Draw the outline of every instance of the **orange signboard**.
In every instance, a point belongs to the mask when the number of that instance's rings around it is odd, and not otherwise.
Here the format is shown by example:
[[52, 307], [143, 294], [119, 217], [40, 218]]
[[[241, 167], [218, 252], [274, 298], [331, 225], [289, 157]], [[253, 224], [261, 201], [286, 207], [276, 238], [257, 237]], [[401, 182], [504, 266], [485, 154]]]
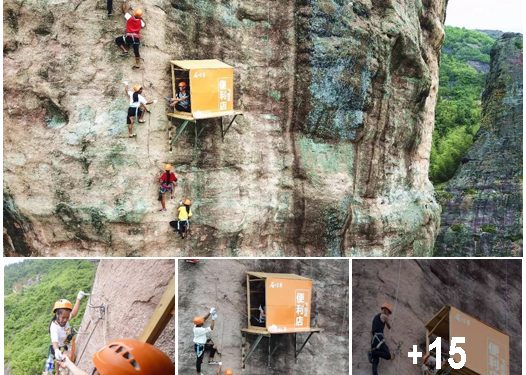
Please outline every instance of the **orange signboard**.
[[268, 277], [265, 282], [266, 300], [266, 327], [269, 332], [274, 334], [279, 333], [287, 333], [308, 331], [310, 327], [311, 306], [312, 280], [306, 279], [294, 279], [274, 277]]
[[509, 336], [491, 327], [451, 306], [449, 314], [449, 331], [450, 337], [465, 337], [465, 344], [458, 344], [466, 351], [466, 362], [465, 367], [481, 375], [509, 375]]

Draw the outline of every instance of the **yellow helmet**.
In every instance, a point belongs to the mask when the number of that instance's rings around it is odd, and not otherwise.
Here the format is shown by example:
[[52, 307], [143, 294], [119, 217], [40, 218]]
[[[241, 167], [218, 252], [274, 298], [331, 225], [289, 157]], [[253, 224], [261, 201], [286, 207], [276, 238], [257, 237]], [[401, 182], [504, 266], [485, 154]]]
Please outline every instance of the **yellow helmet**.
[[53, 308], [53, 313], [55, 313], [57, 309], [67, 309], [72, 310], [73, 306], [71, 302], [69, 300], [63, 299], [59, 299], [61, 300], [56, 301]]
[[191, 203], [192, 203], [190, 199], [186, 198], [183, 202], [184, 205], [191, 205]]
[[139, 8], [135, 10], [133, 14], [135, 16], [133, 17], [141, 18], [143, 15], [143, 10]]
[[172, 166], [171, 164], [167, 163], [166, 165], [165, 163], [164, 170], [167, 171], [171, 170]]
[[137, 91], [141, 90], [142, 86], [139, 84], [134, 84], [133, 87], [134, 92], [139, 92]]

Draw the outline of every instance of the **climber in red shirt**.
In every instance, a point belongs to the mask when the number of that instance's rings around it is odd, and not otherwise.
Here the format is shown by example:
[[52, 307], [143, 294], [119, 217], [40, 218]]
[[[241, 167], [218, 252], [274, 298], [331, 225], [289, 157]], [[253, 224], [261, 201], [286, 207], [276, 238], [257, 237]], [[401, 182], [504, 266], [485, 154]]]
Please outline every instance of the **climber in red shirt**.
[[126, 24], [125, 35], [116, 38], [115, 41], [116, 43], [123, 52], [124, 57], [128, 55], [128, 50], [126, 47], [132, 46], [134, 51], [135, 59], [135, 65], [132, 67], [136, 69], [140, 68], [140, 61], [141, 59], [139, 51], [140, 43], [140, 30], [145, 27], [145, 23], [142, 19], [143, 13], [143, 9], [137, 9], [133, 11], [133, 15], [128, 12], [129, 8], [129, 5], [126, 5], [125, 19], [127, 20]]
[[159, 195], [162, 207], [160, 211], [162, 212], [166, 212], [166, 200], [165, 195], [170, 192], [170, 199], [174, 199], [174, 190], [176, 185], [177, 179], [175, 173], [171, 172], [171, 164], [166, 164], [164, 173], [162, 173], [159, 179], [160, 186], [159, 191]]

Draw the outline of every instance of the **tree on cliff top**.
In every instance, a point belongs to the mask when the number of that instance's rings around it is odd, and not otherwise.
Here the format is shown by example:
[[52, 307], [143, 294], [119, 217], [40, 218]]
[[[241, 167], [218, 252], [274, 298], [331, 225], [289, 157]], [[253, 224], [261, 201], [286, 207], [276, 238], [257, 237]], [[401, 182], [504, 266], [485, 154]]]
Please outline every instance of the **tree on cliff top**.
[[453, 177], [463, 157], [469, 149], [480, 126], [481, 116], [481, 94], [484, 88], [486, 74], [489, 70], [490, 52], [495, 40], [485, 33], [461, 28], [446, 26], [446, 38], [442, 49], [440, 69], [439, 88], [436, 112], [431, 155], [430, 178], [433, 183], [442, 183]]

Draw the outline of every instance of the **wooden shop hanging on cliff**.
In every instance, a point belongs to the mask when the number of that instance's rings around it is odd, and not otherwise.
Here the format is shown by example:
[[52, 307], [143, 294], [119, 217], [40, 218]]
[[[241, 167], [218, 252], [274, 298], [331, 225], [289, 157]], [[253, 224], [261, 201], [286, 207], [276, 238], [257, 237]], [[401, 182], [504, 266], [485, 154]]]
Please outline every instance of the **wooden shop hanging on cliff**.
[[[311, 327], [311, 312], [312, 280], [295, 274], [286, 274], [255, 272], [246, 272], [247, 302], [247, 328], [241, 329], [243, 338], [242, 349], [242, 363], [243, 369], [248, 360], [260, 343], [263, 337], [268, 338], [268, 354], [267, 365], [271, 367], [271, 357], [279, 346], [272, 347], [272, 337], [276, 335], [293, 334], [295, 361], [313, 334], [323, 330], [316, 327]], [[251, 346], [246, 351], [248, 334], [257, 337]], [[308, 334], [306, 338], [302, 343], [298, 344], [297, 339], [297, 334]]]
[[[445, 374], [452, 375], [509, 375], [509, 336], [506, 334], [451, 306], [446, 305], [426, 324], [426, 350], [429, 354], [430, 343], [438, 337], [442, 340], [442, 344], [449, 343], [452, 337], [465, 337], [465, 343], [459, 345], [465, 352], [466, 364], [460, 369], [452, 369], [447, 359], [451, 356], [443, 349], [439, 360], [435, 348], [430, 352], [437, 360], [442, 362], [442, 369], [438, 371], [437, 375]], [[459, 355], [455, 355], [455, 361], [458, 362]]]
[[[171, 126], [168, 134], [169, 138], [170, 151], [190, 123], [194, 123], [195, 139], [195, 146], [199, 135], [203, 132], [205, 120], [216, 118], [220, 119], [222, 140], [238, 116], [244, 114], [233, 109], [234, 93], [233, 82], [234, 68], [218, 60], [170, 60], [172, 80], [172, 99], [168, 116], [173, 120], [181, 122], [173, 138]], [[228, 118], [224, 122], [224, 117]]]

